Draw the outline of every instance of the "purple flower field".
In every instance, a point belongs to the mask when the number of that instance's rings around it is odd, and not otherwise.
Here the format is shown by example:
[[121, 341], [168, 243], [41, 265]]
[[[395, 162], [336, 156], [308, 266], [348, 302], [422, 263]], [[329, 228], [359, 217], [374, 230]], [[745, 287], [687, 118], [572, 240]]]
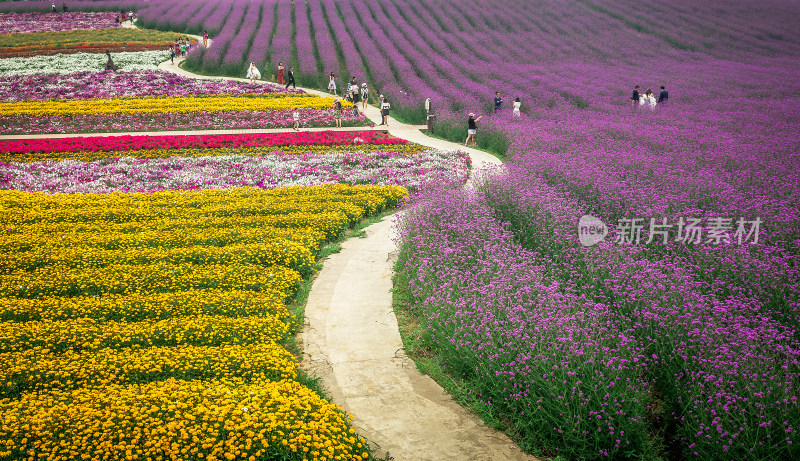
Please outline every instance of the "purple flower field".
[[56, 32], [82, 29], [90, 30], [121, 27], [114, 20], [116, 14], [112, 12], [88, 12], [44, 13], [32, 12], [30, 13], [8, 13], [0, 14], [0, 34], [24, 33], [33, 32]]

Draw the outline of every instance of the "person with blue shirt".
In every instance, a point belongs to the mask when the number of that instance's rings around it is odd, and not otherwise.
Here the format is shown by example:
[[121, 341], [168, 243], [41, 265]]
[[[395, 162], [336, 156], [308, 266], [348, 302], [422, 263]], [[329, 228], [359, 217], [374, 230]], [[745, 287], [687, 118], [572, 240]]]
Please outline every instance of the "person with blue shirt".
[[666, 103], [669, 97], [668, 91], [665, 88], [665, 86], [660, 86], [661, 91], [659, 95], [657, 103], [659, 104]]
[[495, 112], [498, 112], [501, 108], [503, 100], [500, 96], [499, 92], [495, 92], [494, 104], [494, 108]]

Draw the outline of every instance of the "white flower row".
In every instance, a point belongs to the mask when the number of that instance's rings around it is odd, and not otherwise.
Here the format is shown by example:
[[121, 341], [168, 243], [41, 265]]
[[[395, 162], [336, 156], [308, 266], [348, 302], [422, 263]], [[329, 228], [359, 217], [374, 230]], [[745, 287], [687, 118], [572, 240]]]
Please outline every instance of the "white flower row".
[[[49, 56], [40, 56], [0, 59], [0, 75], [66, 74], [75, 72], [90, 71], [101, 71], [105, 69], [107, 58], [106, 54], [84, 53], [76, 53], [72, 54], [61, 54]], [[112, 53], [112, 59], [120, 71], [148, 70], [157, 70], [158, 64], [169, 58], [167, 51], [155, 50], [157, 51], [125, 52]]]

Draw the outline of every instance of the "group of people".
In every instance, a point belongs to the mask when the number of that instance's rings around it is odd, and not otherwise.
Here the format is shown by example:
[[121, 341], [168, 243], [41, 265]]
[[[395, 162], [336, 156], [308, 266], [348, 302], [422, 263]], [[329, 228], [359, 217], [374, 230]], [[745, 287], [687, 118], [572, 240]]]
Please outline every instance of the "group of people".
[[[512, 115], [516, 118], [521, 117], [521, 101], [519, 97], [516, 97], [513, 103]], [[499, 112], [502, 108], [503, 100], [498, 90], [495, 94], [494, 103], [494, 111], [495, 113]]]
[[[346, 100], [352, 102], [357, 107], [358, 102], [362, 102], [362, 109], [366, 109], [368, 103], [369, 93], [367, 83], [362, 83], [360, 87], [356, 81], [356, 77], [352, 77], [348, 82], [346, 91], [344, 97]], [[333, 94], [338, 97], [335, 79], [335, 73], [331, 72], [329, 78], [328, 91]]]
[[[57, 10], [55, 2], [52, 2], [51, 4], [52, 12], [56, 14]], [[62, 12], [68, 12], [68, 6], [65, 4], [67, 3], [62, 3]]]
[[276, 78], [277, 83], [281, 85], [285, 85], [285, 88], [288, 89], [290, 85], [295, 89], [296, 89], [294, 74], [292, 65], [290, 66], [287, 73], [282, 62], [279, 62], [278, 67], [277, 80]]
[[[480, 116], [476, 117], [474, 113], [469, 113], [467, 124], [467, 138], [464, 144], [464, 146], [472, 145], [473, 146], [477, 146], [476, 138], [475, 138], [477, 131], [477, 123], [483, 118]], [[512, 105], [512, 116], [515, 118], [521, 118], [521, 98], [516, 97]], [[503, 99], [498, 91], [496, 91], [494, 99], [494, 112], [497, 113], [502, 110], [503, 103]]]
[[169, 49], [172, 64], [174, 64], [174, 58], [177, 56], [184, 57], [189, 49], [191, 45], [188, 36], [183, 38], [179, 37], [175, 39]]
[[652, 110], [659, 104], [663, 104], [667, 102], [669, 97], [669, 93], [665, 88], [665, 86], [661, 86], [659, 95], [657, 100], [652, 89], [647, 89], [645, 93], [640, 93], [640, 85], [635, 85], [631, 98], [632, 102], [632, 106], [634, 109], [638, 106], [645, 106]]
[[135, 13], [132, 11], [127, 12], [123, 11], [119, 11], [121, 12], [115, 16], [115, 23], [120, 24], [127, 20], [130, 21], [131, 26], [134, 22], [135, 18]]

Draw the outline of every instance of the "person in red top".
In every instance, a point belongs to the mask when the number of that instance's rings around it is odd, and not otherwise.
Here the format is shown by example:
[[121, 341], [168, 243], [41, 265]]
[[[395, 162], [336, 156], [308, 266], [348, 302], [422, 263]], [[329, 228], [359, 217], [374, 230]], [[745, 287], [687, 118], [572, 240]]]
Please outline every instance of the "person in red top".
[[282, 62], [279, 62], [278, 67], [277, 83], [280, 84], [285, 84], [284, 67]]

